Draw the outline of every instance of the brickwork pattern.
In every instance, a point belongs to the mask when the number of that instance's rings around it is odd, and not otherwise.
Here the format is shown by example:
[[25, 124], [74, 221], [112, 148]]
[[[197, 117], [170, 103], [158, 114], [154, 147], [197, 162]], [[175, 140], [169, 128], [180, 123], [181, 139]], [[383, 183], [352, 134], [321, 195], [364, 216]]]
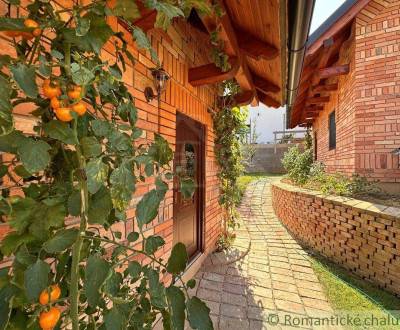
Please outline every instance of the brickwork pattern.
[[326, 196], [319, 193], [302, 189], [283, 183], [275, 183], [272, 187], [272, 204], [277, 216], [293, 235], [303, 243], [338, 264], [382, 288], [400, 296], [400, 279], [398, 275], [400, 271], [400, 209], [342, 197]]
[[[313, 128], [317, 135], [317, 159], [327, 164], [327, 170], [331, 172], [338, 171], [348, 174], [357, 173], [385, 183], [396, 183], [400, 181], [399, 157], [390, 153], [400, 145], [400, 97], [400, 0], [376, 0], [370, 2], [367, 7], [358, 14], [353, 24], [353, 32], [348, 42], [344, 44], [339, 60], [339, 64], [350, 63], [350, 74], [338, 78], [338, 91], [330, 93], [331, 101], [325, 105], [324, 109], [313, 123]], [[336, 111], [337, 142], [336, 149], [329, 150], [328, 143], [328, 116], [332, 111]]]
[[[227, 264], [222, 256], [214, 254], [210, 255], [196, 276], [198, 285], [190, 292], [205, 300], [211, 311], [214, 328], [224, 330], [228, 329], [233, 330], [289, 329], [298, 327], [290, 325], [288, 320], [297, 317], [321, 317], [331, 315], [333, 311], [327, 300], [320, 283], [312, 268], [306, 252], [298, 245], [272, 211], [271, 187], [269, 179], [261, 179], [250, 184], [239, 209], [243, 223], [237, 234], [236, 244], [244, 251], [247, 247], [250, 239], [250, 248], [245, 257], [238, 261]], [[226, 260], [230, 259], [230, 254], [226, 253]], [[273, 324], [278, 319], [280, 324]]]
[[[137, 127], [143, 130], [142, 137], [138, 140], [138, 144], [151, 142], [154, 137], [154, 132], [158, 132], [166, 138], [174, 150], [176, 131], [176, 113], [180, 112], [202, 123], [206, 128], [206, 136], [205, 197], [206, 203], [204, 224], [205, 232], [205, 252], [214, 249], [216, 239], [221, 229], [222, 209], [218, 204], [219, 188], [219, 181], [217, 177], [218, 167], [214, 154], [214, 137], [211, 114], [206, 110], [214, 106], [216, 91], [213, 86], [193, 87], [188, 83], [188, 68], [212, 62], [209, 57], [210, 50], [208, 42], [197, 30], [184, 21], [178, 21], [165, 32], [158, 29], [149, 31], [148, 36], [164, 68], [172, 76], [162, 97], [159, 109], [157, 105], [157, 99], [147, 104], [143, 92], [146, 86], [153, 87], [153, 81], [150, 69], [155, 66], [148, 51], [138, 50], [131, 35], [115, 17], [110, 17], [108, 22], [114, 31], [121, 31], [129, 42], [128, 48], [135, 58], [134, 65], [126, 59], [127, 69], [122, 77], [128, 89], [135, 98], [135, 105], [138, 111], [138, 118]], [[172, 180], [169, 184], [170, 189], [159, 211], [159, 216], [146, 229], [146, 235], [158, 234], [164, 237], [166, 244], [160, 253], [166, 256], [171, 249], [173, 238], [173, 195]], [[135, 227], [134, 219], [135, 213], [135, 206], [141, 196], [151, 189], [154, 184], [154, 179], [150, 178], [144, 183], [138, 183], [132, 200], [131, 207], [127, 212], [128, 221], [115, 224], [113, 229], [122, 232], [122, 241]], [[33, 128], [35, 120], [29, 113], [36, 108], [28, 103], [15, 108], [14, 112], [16, 116], [16, 128], [23, 131], [27, 134], [33, 134]], [[3, 54], [16, 55], [10, 39], [0, 34], [0, 46]], [[101, 53], [103, 58], [111, 63], [115, 61], [111, 39], [104, 47]], [[26, 0], [22, 0], [19, 9], [19, 16], [26, 16], [25, 6], [30, 2]], [[9, 230], [9, 226], [5, 223], [0, 223], [0, 240]], [[0, 16], [5, 16], [7, 9], [7, 1], [0, 0]], [[61, 7], [69, 6], [73, 2], [65, 0], [51, 1]], [[4, 160], [8, 155], [0, 155]], [[69, 219], [72, 224], [77, 220]]]

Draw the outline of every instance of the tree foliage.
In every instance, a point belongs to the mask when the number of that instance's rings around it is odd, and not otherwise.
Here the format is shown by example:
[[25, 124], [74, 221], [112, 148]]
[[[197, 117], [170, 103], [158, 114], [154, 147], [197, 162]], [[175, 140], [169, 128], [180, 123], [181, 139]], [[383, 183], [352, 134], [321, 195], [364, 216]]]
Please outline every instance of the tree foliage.
[[[11, 36], [17, 56], [0, 55], [0, 66], [10, 68], [0, 72], [0, 151], [14, 156], [11, 160], [0, 165], [0, 174], [13, 183], [0, 193], [0, 216], [10, 224], [12, 230], [0, 244], [1, 258], [13, 256], [12, 265], [0, 271], [0, 329], [11, 328], [37, 329], [43, 313], [55, 306], [62, 312], [56, 328], [91, 329], [148, 329], [160, 315], [165, 329], [183, 329], [186, 316], [195, 329], [212, 329], [208, 307], [196, 298], [190, 298], [187, 293], [188, 286], [179, 279], [187, 264], [186, 248], [180, 244], [174, 246], [169, 260], [165, 261], [156, 256], [165, 243], [161, 236], [144, 236], [144, 226], [155, 220], [173, 174], [170, 169], [173, 153], [166, 140], [158, 134], [150, 144], [138, 144], [142, 131], [136, 127], [137, 111], [130, 89], [122, 80], [127, 65], [134, 60], [124, 34], [113, 31], [107, 22], [107, 18], [119, 16], [125, 19], [138, 46], [148, 50], [156, 57], [144, 32], [126, 21], [141, 17], [135, 1], [119, 0], [111, 7], [103, 0], [95, 0], [85, 5], [74, 5], [70, 8], [56, 7], [52, 1], [35, 0], [28, 5], [26, 17], [0, 17], [0, 30]], [[207, 8], [204, 1], [172, 1], [150, 0], [143, 3], [146, 7], [157, 11], [157, 26], [166, 28], [173, 18], [184, 16], [193, 7]], [[155, 177], [155, 186], [138, 202], [136, 218], [139, 231], [129, 233], [126, 241], [121, 240], [122, 233], [113, 229], [113, 225], [126, 219], [126, 212], [138, 184], [148, 177]], [[13, 111], [16, 106], [34, 106], [33, 116], [37, 118], [34, 136], [27, 136], [15, 128]], [[56, 283], [61, 289], [61, 298], [41, 306], [38, 300], [40, 293]], [[115, 61], [107, 61], [100, 55], [106, 43], [114, 48]], [[67, 227], [65, 218], [76, 219], [79, 225]], [[163, 276], [169, 274], [175, 281], [170, 284], [163, 283]], [[83, 113], [73, 110], [76, 103], [84, 103]], [[38, 22], [36, 27], [27, 27], [26, 18]], [[19, 0], [12, 0], [9, 7], [20, 6]], [[49, 96], [53, 91], [57, 95], [55, 100]], [[63, 103], [62, 107], [55, 107], [56, 102]]]

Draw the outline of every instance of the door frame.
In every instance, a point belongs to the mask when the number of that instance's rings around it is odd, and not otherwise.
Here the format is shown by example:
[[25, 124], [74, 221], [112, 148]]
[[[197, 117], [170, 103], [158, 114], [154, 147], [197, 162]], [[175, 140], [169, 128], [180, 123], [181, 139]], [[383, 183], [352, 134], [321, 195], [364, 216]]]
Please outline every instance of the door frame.
[[[178, 123], [178, 116], [183, 120], [190, 122], [198, 129], [199, 148], [198, 163], [199, 176], [198, 183], [198, 197], [196, 213], [197, 241], [197, 251], [193, 255], [189, 261], [194, 261], [198, 256], [200, 254], [204, 252], [205, 244], [205, 182], [206, 184], [205, 175], [205, 158], [206, 146], [205, 142], [206, 126], [200, 122], [186, 115], [181, 112], [177, 111], [176, 114], [176, 123]], [[176, 213], [175, 194], [173, 194], [173, 221], [176, 221]], [[175, 129], [178, 129], [178, 124], [177, 124]], [[174, 164], [174, 170], [175, 168], [175, 162]], [[173, 236], [175, 233], [173, 230]], [[177, 143], [175, 143], [176, 148]]]

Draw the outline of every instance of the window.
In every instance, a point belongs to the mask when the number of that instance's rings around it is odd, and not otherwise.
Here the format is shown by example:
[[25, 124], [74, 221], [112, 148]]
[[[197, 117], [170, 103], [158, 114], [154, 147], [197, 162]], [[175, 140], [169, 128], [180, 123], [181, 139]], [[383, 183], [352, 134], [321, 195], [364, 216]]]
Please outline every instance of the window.
[[335, 111], [333, 111], [329, 116], [329, 150], [335, 149], [336, 147], [336, 124], [335, 115]]

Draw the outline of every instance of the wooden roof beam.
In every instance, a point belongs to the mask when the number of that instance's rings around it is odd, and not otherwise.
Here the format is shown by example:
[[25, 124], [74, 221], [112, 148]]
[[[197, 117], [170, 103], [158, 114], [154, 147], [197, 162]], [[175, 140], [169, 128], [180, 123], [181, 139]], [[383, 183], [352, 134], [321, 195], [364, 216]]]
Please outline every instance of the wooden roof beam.
[[231, 66], [230, 70], [224, 72], [213, 63], [208, 64], [197, 67], [191, 68], [189, 69], [188, 78], [188, 82], [193, 86], [200, 86], [210, 84], [214, 84], [226, 80], [234, 78], [237, 73], [239, 69], [240, 65], [239, 59], [237, 57], [233, 57], [229, 59]]
[[349, 73], [350, 70], [349, 65], [350, 64], [346, 64], [342, 65], [333, 66], [325, 68], [319, 70], [319, 75], [321, 79], [333, 77], [341, 75], [345, 75]]
[[269, 92], [276, 93], [281, 91], [280, 87], [268, 80], [253, 73], [252, 75], [253, 77], [253, 81], [256, 89], [260, 91], [265, 93]]
[[307, 104], [313, 104], [326, 103], [330, 101], [330, 97], [328, 96], [322, 96], [318, 97], [314, 97], [310, 98], [307, 100]]
[[242, 52], [246, 55], [256, 60], [263, 58], [269, 60], [276, 58], [279, 54], [279, 50], [272, 45], [261, 40], [256, 37], [245, 31], [240, 30], [236, 29], [236, 33], [238, 41], [239, 46]]
[[316, 106], [308, 106], [304, 108], [305, 112], [310, 112], [321, 111], [325, 108], [324, 107], [319, 105], [314, 105]]
[[235, 104], [238, 106], [244, 106], [249, 104], [252, 102], [256, 95], [254, 94], [256, 94], [255, 90], [250, 90], [248, 91], [244, 91], [240, 93], [235, 96]]
[[322, 84], [315, 86], [312, 88], [312, 92], [315, 93], [327, 92], [336, 91], [338, 88], [338, 83], [334, 83], [330, 84]]
[[[247, 63], [246, 59], [241, 50], [237, 38], [236, 33], [232, 25], [230, 18], [226, 9], [222, 1], [217, 2], [221, 5], [222, 10], [224, 14], [222, 17], [218, 18], [215, 16], [201, 16], [202, 21], [209, 32], [210, 33], [216, 30], [219, 25], [219, 37], [224, 43], [224, 50], [227, 55], [231, 57], [237, 57], [239, 61], [240, 65], [239, 69], [236, 73], [234, 77], [240, 86], [242, 90], [255, 90], [254, 84]], [[252, 105], [258, 105], [256, 92], [255, 94], [255, 98], [252, 103]]]
[[263, 93], [259, 93], [258, 95], [260, 102], [261, 102], [267, 106], [273, 107], [274, 108], [278, 108], [281, 106], [280, 102], [276, 101], [275, 99], [270, 96]]

